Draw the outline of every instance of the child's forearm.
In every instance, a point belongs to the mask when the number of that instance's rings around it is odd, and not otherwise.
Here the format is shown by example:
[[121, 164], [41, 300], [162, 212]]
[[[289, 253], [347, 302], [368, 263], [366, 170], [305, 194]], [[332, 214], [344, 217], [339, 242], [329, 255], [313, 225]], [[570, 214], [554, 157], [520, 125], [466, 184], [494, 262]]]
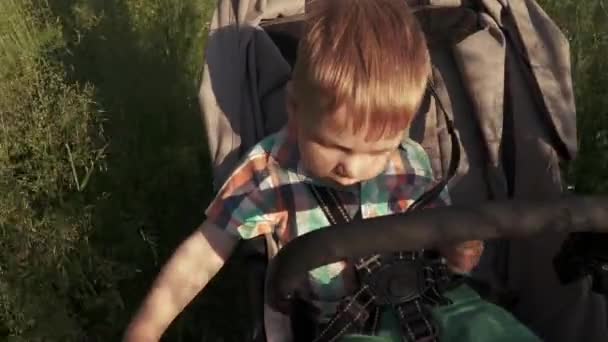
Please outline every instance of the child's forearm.
[[182, 243], [164, 267], [155, 281], [153, 286], [138, 312], [129, 326], [125, 335], [125, 341], [133, 342], [158, 341], [166, 329], [175, 318], [218, 272], [234, 248], [236, 241], [214, 227], [203, 227], [203, 230], [198, 230]]

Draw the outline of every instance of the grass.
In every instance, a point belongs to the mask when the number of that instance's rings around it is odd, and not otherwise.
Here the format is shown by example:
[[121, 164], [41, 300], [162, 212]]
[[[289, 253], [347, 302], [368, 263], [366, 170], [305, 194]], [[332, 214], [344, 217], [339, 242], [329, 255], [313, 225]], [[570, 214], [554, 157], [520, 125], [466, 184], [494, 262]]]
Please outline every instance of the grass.
[[577, 116], [579, 136], [580, 154], [575, 163], [571, 165], [568, 175], [571, 183], [575, 185], [578, 192], [583, 193], [608, 193], [608, 121], [608, 99], [605, 95], [608, 84], [608, 76], [605, 71], [608, 66], [608, 62], [604, 57], [608, 51], [608, 2], [604, 0], [576, 1], [572, 0], [542, 0], [538, 1], [559, 25], [569, 39], [571, 47], [573, 77], [577, 104]]
[[[0, 183], [3, 196], [0, 202], [1, 251], [0, 288], [0, 336], [29, 340], [41, 338], [65, 341], [101, 341], [116, 340], [162, 264], [179, 241], [200, 223], [206, 205], [212, 195], [211, 178], [203, 128], [196, 100], [210, 9], [209, 3], [197, 1], [129, 0], [120, 1], [4, 0], [0, 3], [2, 66], [0, 109], [2, 177]], [[240, 339], [234, 331], [240, 320], [238, 311], [231, 314], [223, 309], [239, 291], [235, 282], [225, 281], [220, 277], [210, 289], [211, 294], [197, 301], [173, 326], [166, 339], [174, 341]], [[224, 315], [202, 315], [210, 312], [224, 312]]]
[[[205, 38], [212, 8], [211, 0], [0, 0], [0, 203], [0, 339], [14, 341], [116, 341], [160, 267], [178, 243], [200, 223], [204, 209], [212, 195], [210, 166], [196, 96], [200, 80]], [[542, 4], [566, 32], [572, 45], [581, 150], [578, 160], [569, 169], [568, 177], [581, 193], [605, 193], [608, 189], [608, 104], [603, 92], [608, 86], [606, 67], [608, 21], [605, 0], [542, 0]], [[241, 260], [232, 261], [201, 298], [197, 298], [166, 334], [166, 341], [241, 341], [248, 315], [238, 301], [243, 299]]]

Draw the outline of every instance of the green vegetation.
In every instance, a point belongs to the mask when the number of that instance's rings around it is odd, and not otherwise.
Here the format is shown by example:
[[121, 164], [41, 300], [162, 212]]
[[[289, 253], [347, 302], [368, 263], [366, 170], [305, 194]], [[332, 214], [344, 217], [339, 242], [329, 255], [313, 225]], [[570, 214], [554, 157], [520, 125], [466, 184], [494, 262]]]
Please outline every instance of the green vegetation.
[[608, 52], [608, 2], [604, 0], [577, 1], [573, 0], [542, 0], [538, 1], [560, 26], [570, 40], [574, 80], [577, 104], [580, 151], [579, 157], [571, 167], [569, 176], [572, 183], [576, 185], [578, 192], [587, 193], [608, 193], [608, 99], [605, 95], [608, 88], [608, 62], [605, 57]]
[[[212, 7], [211, 0], [0, 0], [0, 339], [12, 341], [116, 341], [159, 268], [179, 241], [199, 223], [212, 193], [208, 157], [196, 96], [198, 90], [206, 33]], [[541, 2], [571, 38], [580, 125], [581, 154], [568, 175], [581, 193], [608, 191], [608, 98], [603, 94], [607, 86], [608, 14], [604, 0], [545, 0]], [[246, 321], [246, 311], [235, 305], [244, 292], [239, 286], [239, 260], [233, 261], [202, 298], [198, 298], [166, 335], [169, 341], [243, 341], [239, 334]]]
[[[0, 232], [0, 336], [14, 340], [115, 341], [161, 265], [179, 241], [199, 223], [212, 192], [206, 146], [196, 98], [210, 6], [206, 1], [122, 0], [109, 1], [99, 0], [1, 0], [0, 6]], [[241, 320], [237, 312], [229, 315], [222, 300], [233, 298], [221, 292], [239, 293], [235, 284], [226, 281], [210, 290], [216, 294], [199, 301], [174, 326], [168, 337], [172, 340], [219, 340], [219, 335], [238, 340], [233, 330]], [[202, 316], [203, 312], [219, 312], [226, 314]]]

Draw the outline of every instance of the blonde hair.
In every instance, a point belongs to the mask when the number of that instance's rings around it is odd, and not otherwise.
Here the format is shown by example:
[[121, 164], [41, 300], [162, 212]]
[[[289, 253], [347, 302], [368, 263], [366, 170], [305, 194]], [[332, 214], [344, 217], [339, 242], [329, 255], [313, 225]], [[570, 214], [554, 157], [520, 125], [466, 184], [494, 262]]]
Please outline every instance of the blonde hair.
[[304, 31], [300, 41], [298, 56], [293, 75], [294, 98], [305, 105], [314, 103], [321, 112], [331, 113], [341, 106], [347, 106], [350, 123], [356, 132], [366, 126], [369, 135], [378, 137], [400, 133], [409, 126], [424, 94], [430, 69], [429, 57], [425, 39], [417, 20], [404, 0], [315, 0], [308, 4]]

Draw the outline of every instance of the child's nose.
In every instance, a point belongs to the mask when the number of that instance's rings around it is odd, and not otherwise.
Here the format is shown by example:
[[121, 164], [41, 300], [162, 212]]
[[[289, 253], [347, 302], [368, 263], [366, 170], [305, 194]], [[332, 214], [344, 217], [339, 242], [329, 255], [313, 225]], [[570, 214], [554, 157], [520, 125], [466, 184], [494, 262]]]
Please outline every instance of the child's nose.
[[339, 163], [334, 170], [334, 173], [338, 176], [344, 178], [350, 178], [351, 176], [349, 171], [347, 167], [344, 163]]
[[338, 165], [336, 172], [339, 176], [346, 178], [354, 179], [358, 179], [362, 172], [362, 169], [364, 166], [360, 158], [352, 158], [352, 157], [345, 160]]

